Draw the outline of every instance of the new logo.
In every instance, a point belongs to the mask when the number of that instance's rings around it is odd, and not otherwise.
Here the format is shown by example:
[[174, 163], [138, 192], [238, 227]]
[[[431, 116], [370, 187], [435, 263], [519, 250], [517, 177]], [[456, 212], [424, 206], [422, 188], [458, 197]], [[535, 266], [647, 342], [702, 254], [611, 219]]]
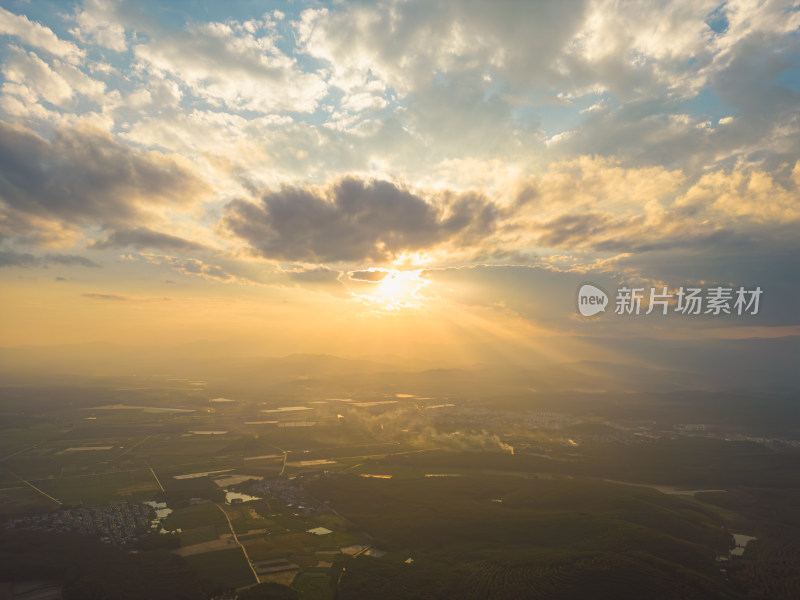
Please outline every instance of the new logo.
[[608, 301], [608, 297], [604, 291], [593, 285], [589, 284], [583, 284], [578, 291], [577, 307], [580, 314], [585, 317], [589, 317], [605, 311]]

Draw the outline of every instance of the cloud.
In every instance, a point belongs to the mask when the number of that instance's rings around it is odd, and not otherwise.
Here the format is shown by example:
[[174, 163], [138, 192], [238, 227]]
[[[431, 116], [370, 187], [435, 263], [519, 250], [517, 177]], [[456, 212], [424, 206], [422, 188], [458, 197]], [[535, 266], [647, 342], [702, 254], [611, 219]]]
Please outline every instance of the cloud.
[[134, 46], [135, 56], [141, 63], [157, 73], [167, 73], [181, 81], [198, 96], [215, 106], [223, 105], [229, 109], [256, 111], [266, 113], [287, 111], [312, 112], [327, 91], [327, 87], [320, 75], [302, 70], [294, 59], [283, 53], [275, 43], [275, 35], [269, 23], [248, 26], [237, 22], [192, 24], [184, 31]]
[[304, 50], [331, 63], [342, 86], [367, 80], [371, 74], [404, 94], [435, 78], [437, 73], [516, 73], [520, 79], [522, 69], [527, 69], [528, 81], [536, 81], [551, 68], [558, 53], [569, 41], [581, 22], [585, 3], [555, 4], [508, 3], [490, 6], [478, 0], [463, 2], [382, 2], [375, 4], [355, 4], [335, 9], [309, 9], [304, 11], [297, 26], [299, 41]]
[[388, 274], [388, 270], [373, 269], [367, 270], [353, 271], [348, 273], [348, 277], [352, 280], [356, 281], [377, 282], [381, 282]]
[[0, 7], [0, 34], [15, 36], [23, 43], [43, 50], [53, 55], [64, 59], [71, 63], [76, 64], [83, 58], [86, 52], [74, 44], [59, 39], [51, 29], [29, 19], [23, 15], [16, 15]]
[[510, 312], [536, 323], [553, 325], [558, 328], [568, 327], [575, 312], [575, 297], [580, 284], [590, 281], [604, 289], [615, 289], [618, 278], [618, 273], [594, 271], [590, 273], [581, 273], [553, 268], [543, 265], [478, 264], [465, 267], [449, 267], [426, 269], [421, 275], [432, 283], [426, 288], [426, 295], [434, 295], [441, 300], [469, 307], [485, 307], [504, 312]]
[[541, 174], [525, 176], [509, 184], [500, 194], [508, 208], [500, 214], [501, 234], [494, 236], [492, 250], [509, 252], [530, 248], [549, 248], [564, 252], [637, 253], [677, 248], [707, 249], [719, 244], [749, 245], [755, 239], [781, 240], [789, 236], [788, 229], [800, 219], [800, 205], [797, 200], [800, 171], [798, 164], [785, 164], [770, 172], [756, 165], [743, 163], [732, 169], [707, 170], [703, 175], [693, 176], [687, 171], [660, 166], [642, 167], [625, 166], [621, 161], [597, 157], [580, 157], [552, 163]]
[[[796, 35], [800, 14], [790, 1], [732, 2], [683, 0], [655, 3], [637, 0], [554, 3], [502, 3], [489, 6], [479, 1], [385, 1], [374, 3], [353, 3], [304, 11], [296, 27], [300, 49], [326, 62], [332, 72], [329, 82], [343, 91], [342, 110], [362, 96], [364, 86], [371, 85], [392, 101], [407, 131], [424, 142], [414, 156], [464, 158], [487, 155], [515, 161], [546, 154], [564, 157], [581, 153], [620, 157], [639, 165], [676, 164], [697, 170], [735, 155], [749, 158], [773, 154], [775, 163], [798, 153], [797, 88], [790, 81], [796, 77]], [[728, 118], [731, 112], [751, 117], [731, 127], [703, 127], [703, 123]]]
[[[741, 165], [731, 170], [717, 169], [695, 178], [684, 171], [661, 166], [631, 167], [613, 159], [587, 156], [551, 163], [544, 172], [511, 180], [490, 199], [481, 191], [456, 192], [442, 188], [423, 195], [387, 181], [362, 179], [351, 176], [324, 187], [286, 187], [264, 194], [257, 203], [236, 199], [223, 210], [223, 226], [249, 244], [253, 252], [265, 258], [316, 263], [341, 262], [382, 264], [415, 254], [435, 252], [437, 259], [494, 259], [522, 255], [537, 247], [569, 252], [615, 253], [650, 252], [678, 248], [706, 249], [719, 244], [746, 244], [765, 235], [778, 239], [789, 234], [783, 230], [800, 219], [797, 197], [800, 167], [784, 165], [776, 171], [765, 171], [752, 165]], [[776, 226], [771, 232], [761, 227], [767, 223]]]
[[22, 54], [15, 59], [4, 64], [2, 69], [5, 80], [3, 87], [4, 92], [14, 94], [22, 99], [32, 102], [42, 100], [58, 106], [67, 107], [73, 99], [73, 89], [61, 75], [53, 71], [48, 64], [39, 58], [34, 52]]
[[82, 256], [77, 255], [55, 254], [48, 254], [42, 257], [38, 257], [29, 253], [23, 253], [7, 250], [5, 251], [0, 251], [0, 267], [45, 267], [50, 264], [54, 264], [64, 266], [81, 266], [91, 268], [99, 268], [100, 265]]
[[125, 36], [125, 28], [119, 23], [114, 21], [109, 17], [114, 15], [116, 6], [114, 2], [107, 0], [84, 0], [82, 11], [76, 11], [74, 18], [78, 26], [70, 32], [81, 40], [90, 40], [96, 44], [118, 52], [124, 52], [127, 48]]
[[443, 211], [417, 195], [388, 181], [366, 181], [353, 177], [347, 177], [323, 189], [287, 187], [263, 195], [259, 204], [236, 199], [225, 208], [224, 223], [234, 233], [248, 242], [256, 253], [268, 258], [312, 262], [387, 261], [403, 252], [412, 252], [446, 241], [468, 240], [477, 234], [485, 234], [492, 230], [498, 211], [486, 199], [474, 194], [462, 196], [447, 195], [442, 198], [445, 206]]
[[47, 254], [43, 259], [44, 263], [49, 264], [57, 264], [67, 266], [80, 266], [92, 268], [99, 268], [100, 265], [89, 259], [82, 256], [75, 255], [53, 254]]
[[[49, 28], [0, 8], [0, 34], [12, 35], [2, 60], [4, 123], [0, 123], [0, 234], [4, 249], [0, 263], [19, 266], [79, 265], [83, 248], [152, 250], [143, 260], [183, 274], [221, 282], [374, 288], [385, 267], [509, 262], [545, 264], [571, 272], [629, 274], [640, 277], [680, 279], [677, 265], [697, 279], [752, 280], [773, 259], [785, 268], [797, 247], [800, 133], [796, 63], [800, 12], [790, 2], [593, 0], [568, 3], [486, 3], [479, 0], [336, 2], [327, 7], [211, 23], [191, 10], [170, 13], [104, 0], [85, 0], [70, 15], [52, 14]], [[550, 285], [549, 275], [510, 269], [505, 276], [473, 272], [476, 280], [513, 286], [514, 276]], [[238, 260], [220, 250], [233, 241], [233, 249], [268, 260]], [[71, 254], [43, 255], [32, 247], [69, 245]], [[196, 222], [212, 240], [181, 233]], [[77, 44], [55, 36], [67, 26]], [[521, 284], [532, 295], [537, 285]]]
[[760, 223], [783, 224], [797, 223], [800, 219], [800, 163], [798, 160], [790, 170], [784, 167], [783, 171], [789, 171], [788, 176], [782, 176], [781, 171], [769, 172], [739, 164], [730, 171], [720, 170], [705, 174], [690, 188], [676, 200], [675, 207], [690, 214], [700, 211], [710, 213], [718, 218], [727, 217], [740, 222], [747, 221]]
[[105, 249], [113, 247], [132, 247], [137, 249], [152, 248], [171, 251], [191, 251], [203, 249], [203, 245], [173, 235], [160, 232], [144, 227], [140, 226], [131, 228], [117, 228], [106, 238], [97, 240], [90, 245], [95, 249]]
[[[26, 53], [18, 49], [10, 60], [1, 66], [5, 80], [1, 89], [7, 96], [5, 102], [7, 106], [15, 99], [26, 105], [20, 114], [33, 115], [38, 110], [46, 110], [36, 102], [46, 102], [62, 109], [74, 109], [81, 96], [102, 106], [108, 99], [105, 84], [90, 77], [73, 65], [57, 60], [52, 60], [52, 66], [33, 52]], [[115, 97], [119, 92], [113, 91], [110, 96]]]
[[19, 253], [11, 251], [0, 251], [0, 267], [32, 267], [40, 265], [40, 259], [29, 253]]
[[173, 298], [167, 297], [141, 296], [132, 296], [109, 293], [84, 293], [80, 296], [94, 300], [104, 302], [117, 303], [121, 302], [148, 303], [156, 303], [171, 302]]
[[159, 265], [164, 264], [169, 266], [176, 271], [185, 275], [196, 276], [211, 280], [226, 282], [234, 281], [237, 278], [220, 266], [206, 263], [200, 259], [190, 258], [182, 258], [164, 255], [150, 254], [141, 254], [142, 258], [151, 263]]
[[94, 293], [85, 293], [81, 296], [95, 300], [106, 301], [111, 301], [115, 302], [120, 301], [126, 301], [130, 299], [126, 296], [116, 294]]
[[[621, 255], [612, 261], [581, 264], [576, 256], [561, 268], [544, 265], [474, 265], [467, 267], [444, 267], [424, 270], [422, 275], [430, 282], [425, 294], [441, 302], [453, 303], [454, 314], [460, 307], [473, 307], [509, 313], [546, 328], [558, 336], [568, 333], [581, 336], [600, 335], [623, 340], [631, 336], [657, 336], [660, 328], [670, 328], [677, 334], [707, 336], [711, 330], [728, 328], [793, 327], [800, 323], [796, 308], [800, 287], [800, 269], [795, 258], [800, 248], [797, 243], [766, 248], [755, 245], [743, 247], [733, 243], [720, 242], [700, 253], [688, 248], [671, 248], [661, 252]], [[760, 287], [763, 292], [758, 315], [702, 315], [690, 318], [672, 313], [665, 317], [660, 316], [623, 317], [610, 312], [590, 323], [576, 318], [575, 298], [578, 288], [585, 283], [595, 284], [612, 296], [621, 285], [658, 290], [665, 285], [673, 293], [680, 286], [707, 288], [719, 286], [751, 290]]]
[[182, 160], [156, 152], [142, 153], [118, 143], [108, 134], [88, 126], [57, 129], [49, 141], [24, 128], [0, 122], [0, 216], [0, 233], [38, 243], [58, 243], [74, 237], [79, 227], [94, 224], [118, 224], [133, 220], [141, 221], [151, 218], [148, 209], [165, 205], [175, 207], [188, 204], [206, 194], [205, 184]]

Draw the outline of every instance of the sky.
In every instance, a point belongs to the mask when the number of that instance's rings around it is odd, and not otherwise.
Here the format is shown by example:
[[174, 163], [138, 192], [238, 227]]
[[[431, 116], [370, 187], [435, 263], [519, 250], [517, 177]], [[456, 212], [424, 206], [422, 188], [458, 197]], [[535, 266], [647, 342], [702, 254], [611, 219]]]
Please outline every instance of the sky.
[[[776, 337], [799, 334], [800, 225], [800, 3], [776, 1], [569, 1], [201, 2], [64, 2], [1, 0], [0, 22], [0, 346], [73, 344], [99, 341], [135, 345], [178, 345], [202, 340], [242, 344], [271, 355], [308, 352], [348, 355], [449, 356], [468, 361], [493, 353], [498, 357], [589, 357], [600, 338], [699, 339]], [[676, 309], [680, 288], [762, 291], [756, 314], [687, 314]], [[592, 318], [577, 314], [577, 290], [588, 282], [609, 295], [607, 309]], [[643, 289], [642, 314], [615, 314], [617, 289]], [[651, 288], [670, 296], [668, 307], [646, 314]]]

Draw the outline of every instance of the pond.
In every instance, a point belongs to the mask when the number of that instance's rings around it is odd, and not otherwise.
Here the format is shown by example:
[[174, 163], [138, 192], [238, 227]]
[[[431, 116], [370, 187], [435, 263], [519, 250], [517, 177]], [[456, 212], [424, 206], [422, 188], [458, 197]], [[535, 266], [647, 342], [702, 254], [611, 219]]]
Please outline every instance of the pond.
[[756, 539], [755, 537], [742, 534], [735, 534], [734, 532], [733, 536], [735, 541], [736, 547], [731, 550], [730, 553], [731, 556], [742, 556], [748, 543]]
[[226, 489], [225, 492], [225, 500], [227, 504], [231, 504], [235, 500], [241, 500], [241, 502], [246, 502], [255, 500], [259, 500], [262, 498], [254, 496], [241, 493], [240, 492], [230, 491]]
[[160, 533], [166, 534], [170, 532], [161, 527], [161, 521], [173, 512], [172, 509], [168, 508], [166, 502], [149, 501], [144, 503], [150, 506], [155, 510], [156, 518], [151, 523], [151, 528], [154, 529], [158, 528]]

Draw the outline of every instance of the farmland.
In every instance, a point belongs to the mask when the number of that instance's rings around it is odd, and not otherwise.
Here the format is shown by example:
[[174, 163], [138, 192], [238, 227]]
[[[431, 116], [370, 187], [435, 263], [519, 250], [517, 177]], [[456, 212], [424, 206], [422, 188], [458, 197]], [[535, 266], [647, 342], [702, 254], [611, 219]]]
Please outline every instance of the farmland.
[[[153, 531], [136, 543], [144, 555], [168, 552], [170, 568], [194, 573], [199, 586], [242, 591], [259, 581], [292, 587], [302, 600], [381, 598], [579, 598], [597, 589], [617, 598], [658, 597], [739, 598], [755, 589], [776, 598], [791, 598], [799, 580], [793, 566], [799, 553], [790, 532], [797, 531], [794, 478], [799, 453], [788, 440], [746, 438], [736, 426], [688, 435], [670, 425], [611, 420], [602, 414], [574, 415], [588, 409], [577, 397], [573, 412], [530, 411], [516, 398], [495, 399], [493, 405], [466, 397], [420, 398], [374, 382], [347, 397], [285, 385], [269, 399], [150, 379], [145, 386], [120, 382], [67, 386], [6, 388], [3, 403], [7, 414], [0, 439], [0, 515], [4, 520], [73, 507], [97, 507], [116, 502], [160, 501], [168, 507]], [[754, 535], [742, 555], [721, 564], [732, 546], [732, 531]], [[655, 593], [647, 587], [652, 580], [665, 582]]]

